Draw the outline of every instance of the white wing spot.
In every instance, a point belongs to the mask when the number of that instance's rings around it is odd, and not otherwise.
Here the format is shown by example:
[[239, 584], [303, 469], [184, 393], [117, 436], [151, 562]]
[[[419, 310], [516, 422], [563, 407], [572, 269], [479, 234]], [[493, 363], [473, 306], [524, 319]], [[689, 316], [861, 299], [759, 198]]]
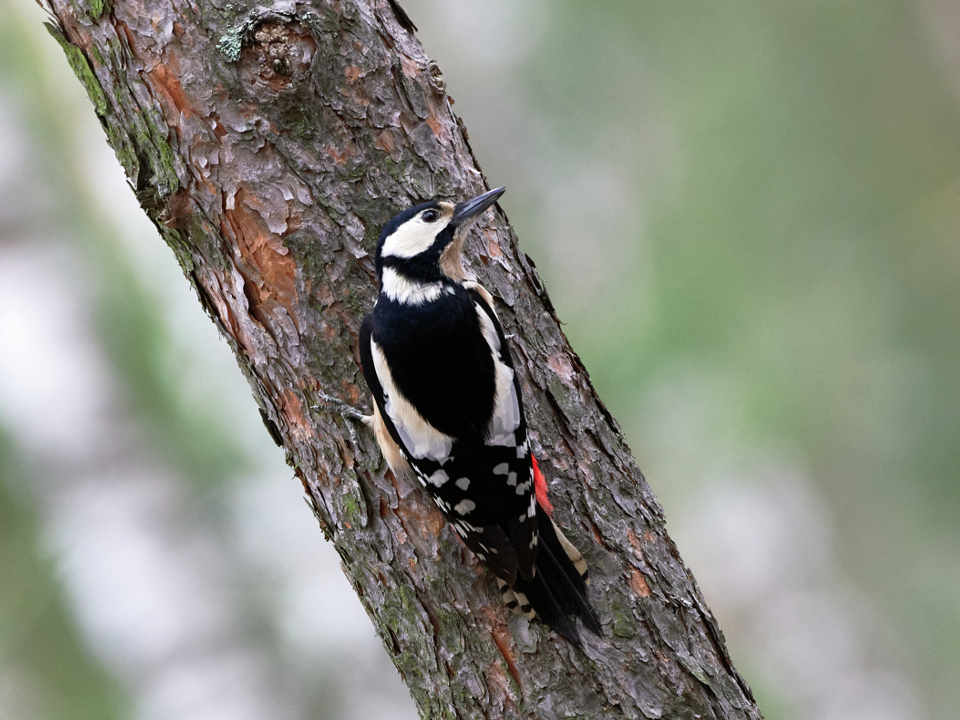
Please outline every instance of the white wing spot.
[[459, 514], [463, 515], [467, 514], [473, 510], [474, 510], [476, 506], [474, 502], [468, 499], [464, 499], [452, 508]]
[[516, 495], [522, 495], [529, 491], [530, 486], [532, 481], [530, 481], [523, 483], [519, 484], [516, 489]]
[[431, 484], [437, 487], [439, 487], [446, 483], [450, 478], [444, 470], [441, 469], [434, 472], [428, 479]]
[[522, 460], [526, 456], [528, 449], [528, 444], [525, 440], [521, 445], [517, 446], [517, 458]]
[[[517, 476], [516, 472], [510, 472], [507, 481], [508, 486], [514, 487], [517, 486]], [[518, 494], [522, 494], [518, 488]]]
[[503, 462], [494, 467], [492, 471], [494, 475], [506, 475], [509, 470], [509, 466], [507, 462]]
[[468, 489], [470, 482], [469, 478], [465, 477], [460, 477], [455, 483], [457, 487], [464, 491]]

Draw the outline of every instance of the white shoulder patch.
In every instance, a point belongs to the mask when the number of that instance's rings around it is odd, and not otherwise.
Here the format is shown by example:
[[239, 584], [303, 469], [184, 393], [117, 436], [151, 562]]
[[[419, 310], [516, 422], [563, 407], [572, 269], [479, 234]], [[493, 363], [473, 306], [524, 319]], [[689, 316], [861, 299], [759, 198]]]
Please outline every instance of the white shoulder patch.
[[439, 431], [427, 422], [404, 396], [400, 392], [395, 384], [384, 354], [372, 337], [370, 341], [375, 370], [384, 392], [385, 410], [396, 428], [406, 449], [414, 458], [433, 460], [441, 464], [449, 458], [453, 443], [453, 438]]
[[418, 305], [435, 300], [440, 296], [444, 285], [440, 282], [421, 283], [408, 279], [390, 267], [385, 267], [382, 272], [381, 285], [381, 292], [391, 299], [402, 304]]
[[494, 358], [495, 372], [495, 393], [494, 411], [488, 429], [488, 444], [500, 446], [512, 446], [516, 444], [515, 433], [520, 423], [520, 407], [514, 383], [514, 371], [502, 362], [499, 358], [501, 346], [497, 331], [491, 319], [479, 304], [475, 304], [482, 332]]
[[387, 462], [396, 476], [403, 475], [410, 470], [410, 466], [384, 424], [378, 405], [374, 403], [372, 416], [369, 423], [373, 427], [376, 439]]

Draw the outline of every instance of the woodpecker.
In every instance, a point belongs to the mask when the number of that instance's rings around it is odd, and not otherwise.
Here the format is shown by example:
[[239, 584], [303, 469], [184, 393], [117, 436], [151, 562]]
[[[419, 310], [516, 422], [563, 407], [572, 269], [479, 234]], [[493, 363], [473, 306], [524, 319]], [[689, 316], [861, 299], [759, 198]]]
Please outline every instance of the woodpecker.
[[412, 473], [426, 489], [464, 543], [496, 577], [507, 607], [542, 621], [573, 643], [581, 643], [575, 619], [599, 636], [601, 623], [587, 598], [588, 570], [583, 557], [553, 522], [544, 479], [529, 448], [521, 390], [507, 342], [489, 291], [468, 278], [461, 261], [466, 230], [505, 193], [502, 187], [457, 204], [434, 199], [402, 211], [386, 224], [379, 237], [375, 258], [380, 291], [372, 312], [364, 318], [359, 337], [362, 370], [375, 402], [369, 421], [389, 467], [397, 474]]

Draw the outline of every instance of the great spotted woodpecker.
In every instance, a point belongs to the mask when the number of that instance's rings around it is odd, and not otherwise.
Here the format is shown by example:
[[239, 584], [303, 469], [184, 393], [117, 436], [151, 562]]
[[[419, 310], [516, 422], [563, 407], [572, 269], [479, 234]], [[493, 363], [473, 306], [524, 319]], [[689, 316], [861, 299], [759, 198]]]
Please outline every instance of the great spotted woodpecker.
[[374, 398], [374, 414], [369, 420], [388, 464], [395, 473], [412, 472], [435, 501], [461, 539], [497, 577], [506, 605], [531, 617], [536, 616], [572, 642], [580, 643], [575, 618], [579, 617], [590, 631], [600, 634], [600, 621], [587, 599], [587, 566], [582, 556], [552, 521], [545, 483], [529, 448], [520, 385], [491, 294], [476, 282], [468, 280], [460, 259], [467, 228], [505, 192], [501, 187], [458, 204], [434, 200], [411, 207], [395, 216], [381, 231], [375, 257], [380, 290], [373, 312], [363, 320], [359, 338], [362, 370]]

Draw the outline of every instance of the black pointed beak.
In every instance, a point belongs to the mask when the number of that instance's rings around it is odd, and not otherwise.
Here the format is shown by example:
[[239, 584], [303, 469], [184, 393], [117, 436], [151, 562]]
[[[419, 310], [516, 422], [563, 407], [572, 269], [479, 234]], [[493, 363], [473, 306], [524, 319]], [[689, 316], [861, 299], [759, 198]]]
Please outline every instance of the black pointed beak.
[[488, 208], [496, 202], [505, 193], [505, 188], [501, 187], [487, 192], [471, 199], [459, 203], [455, 206], [452, 223], [456, 227], [461, 227], [467, 225], [478, 217]]

